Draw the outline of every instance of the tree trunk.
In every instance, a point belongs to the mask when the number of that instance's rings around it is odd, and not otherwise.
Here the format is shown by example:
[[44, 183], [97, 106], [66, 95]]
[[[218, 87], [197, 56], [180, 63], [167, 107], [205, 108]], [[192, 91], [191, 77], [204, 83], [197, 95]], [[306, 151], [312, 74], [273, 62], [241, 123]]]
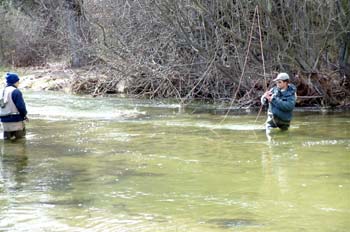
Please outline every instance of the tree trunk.
[[66, 0], [67, 18], [67, 24], [69, 44], [69, 48], [71, 53], [71, 67], [80, 67], [86, 65], [86, 59], [84, 54], [84, 50], [83, 41], [81, 30], [82, 14], [82, 8], [83, 0]]
[[348, 32], [344, 38], [341, 44], [340, 50], [339, 53], [339, 64], [340, 66], [344, 66], [348, 61], [350, 50], [350, 33]]
[[5, 57], [4, 53], [4, 49], [2, 36], [0, 33], [0, 65], [3, 64], [3, 60]]
[[[350, 66], [349, 62], [350, 52], [350, 32], [346, 32], [340, 41], [339, 58], [338, 60], [340, 69], [340, 73], [343, 77], [345, 74], [348, 78], [350, 75]], [[344, 28], [348, 27], [348, 18], [350, 15], [350, 1], [344, 0], [340, 0], [342, 1], [337, 1], [338, 6], [338, 10], [340, 17], [340, 23]]]

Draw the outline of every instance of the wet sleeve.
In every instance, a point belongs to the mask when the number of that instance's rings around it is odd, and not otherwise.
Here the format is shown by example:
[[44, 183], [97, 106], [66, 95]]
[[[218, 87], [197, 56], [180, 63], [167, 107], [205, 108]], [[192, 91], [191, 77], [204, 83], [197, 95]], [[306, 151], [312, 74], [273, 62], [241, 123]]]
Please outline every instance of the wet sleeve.
[[27, 111], [25, 103], [21, 92], [17, 89], [13, 91], [12, 95], [12, 99], [18, 110], [21, 116], [25, 117], [27, 115]]

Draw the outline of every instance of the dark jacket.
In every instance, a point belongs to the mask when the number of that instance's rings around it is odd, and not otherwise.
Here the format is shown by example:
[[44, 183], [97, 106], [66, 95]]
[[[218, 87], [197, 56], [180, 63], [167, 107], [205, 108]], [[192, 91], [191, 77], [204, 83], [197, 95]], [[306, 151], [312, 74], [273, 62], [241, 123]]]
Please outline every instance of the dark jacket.
[[26, 105], [25, 104], [21, 91], [18, 89], [14, 86], [12, 86], [16, 88], [12, 93], [11, 96], [14, 103], [20, 114], [18, 115], [13, 115], [2, 117], [0, 118], [1, 122], [17, 122], [24, 121], [26, 117], [27, 113]]
[[289, 84], [287, 89], [284, 91], [282, 91], [276, 87], [274, 87], [271, 91], [273, 95], [272, 101], [269, 103], [269, 107], [268, 111], [272, 113], [274, 117], [278, 117], [280, 119], [284, 121], [290, 121], [292, 118], [292, 112], [295, 106], [296, 100], [296, 89], [295, 85]]

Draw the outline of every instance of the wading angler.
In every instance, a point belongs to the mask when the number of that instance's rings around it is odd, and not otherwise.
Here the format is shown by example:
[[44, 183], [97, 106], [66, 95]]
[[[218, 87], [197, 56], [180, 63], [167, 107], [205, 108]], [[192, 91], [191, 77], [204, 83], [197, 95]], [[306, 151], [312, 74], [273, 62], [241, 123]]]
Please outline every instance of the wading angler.
[[19, 78], [17, 74], [13, 73], [6, 73], [6, 84], [5, 88], [1, 91], [0, 106], [0, 120], [2, 124], [3, 130], [3, 137], [5, 140], [10, 139], [16, 139], [24, 137], [26, 133], [25, 125], [24, 121], [28, 120], [27, 117], [27, 111], [25, 103], [21, 92], [18, 88], [19, 84]]
[[292, 112], [295, 106], [296, 100], [296, 87], [292, 84], [289, 83], [289, 75], [286, 73], [279, 73], [277, 77], [273, 80], [277, 85], [270, 90], [265, 92], [261, 99], [261, 104], [268, 104], [268, 118], [266, 122], [266, 133], [270, 132], [272, 128], [279, 128], [282, 130], [288, 130], [292, 117]]

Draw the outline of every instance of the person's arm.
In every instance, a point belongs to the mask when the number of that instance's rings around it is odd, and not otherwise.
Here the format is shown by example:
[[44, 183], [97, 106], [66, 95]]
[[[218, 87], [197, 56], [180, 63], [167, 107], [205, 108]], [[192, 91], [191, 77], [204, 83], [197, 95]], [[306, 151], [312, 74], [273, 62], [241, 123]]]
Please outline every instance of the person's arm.
[[272, 96], [273, 88], [269, 90], [264, 93], [261, 98], [261, 104], [264, 105], [271, 101]]
[[27, 113], [27, 111], [25, 103], [21, 92], [17, 89], [15, 89], [12, 93], [12, 99], [19, 112], [21, 116], [26, 117]]
[[262, 95], [261, 100], [261, 104], [264, 105], [267, 103], [267, 99], [266, 99], [265, 95], [266, 94]]

